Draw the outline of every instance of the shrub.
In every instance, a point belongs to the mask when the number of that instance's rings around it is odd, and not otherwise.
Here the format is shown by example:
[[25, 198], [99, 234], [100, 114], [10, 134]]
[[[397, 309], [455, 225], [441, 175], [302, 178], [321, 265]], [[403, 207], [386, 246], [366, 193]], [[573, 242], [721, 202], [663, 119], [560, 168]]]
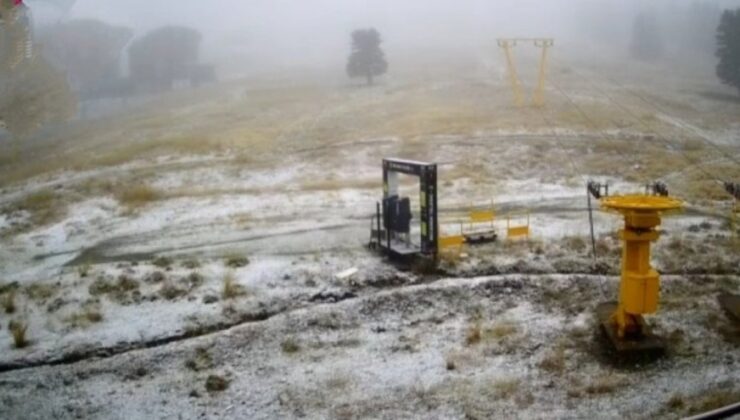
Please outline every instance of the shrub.
[[74, 328], [86, 328], [92, 324], [99, 323], [103, 321], [103, 315], [98, 309], [94, 308], [88, 308], [83, 311], [74, 314], [67, 318], [66, 321], [69, 324]]
[[174, 300], [178, 298], [187, 294], [187, 291], [176, 286], [169, 280], [165, 280], [159, 290], [159, 295], [168, 300]]
[[250, 262], [248, 258], [244, 256], [235, 255], [231, 255], [226, 257], [225, 263], [227, 267], [234, 268], [239, 268], [247, 266]]
[[220, 376], [214, 375], [209, 375], [206, 381], [205, 387], [208, 392], [212, 393], [217, 392], [221, 392], [227, 389], [229, 384], [226, 379]]
[[160, 256], [156, 258], [152, 261], [153, 265], [160, 268], [169, 268], [172, 264], [173, 262], [171, 258], [164, 256]]
[[28, 297], [33, 300], [38, 301], [44, 301], [52, 297], [56, 294], [58, 287], [54, 285], [39, 283], [35, 283], [25, 288], [25, 292]]
[[508, 399], [512, 397], [519, 389], [520, 381], [516, 379], [510, 380], [504, 380], [493, 384], [494, 389], [496, 397], [503, 399]]
[[482, 337], [480, 325], [476, 323], [468, 329], [465, 342], [467, 346], [478, 344], [481, 340]]
[[565, 350], [563, 346], [558, 346], [558, 347], [546, 355], [539, 364], [540, 368], [546, 371], [559, 374], [563, 372], [565, 368]]
[[77, 268], [78, 273], [81, 278], [85, 278], [89, 275], [92, 265], [88, 262], [87, 262], [77, 267], [79, 268]]
[[498, 323], [491, 328], [490, 331], [491, 336], [497, 339], [501, 339], [505, 337], [513, 334], [517, 332], [517, 328], [514, 324], [506, 322]]
[[224, 300], [233, 299], [237, 297], [245, 294], [245, 290], [241, 285], [237, 284], [233, 273], [229, 272], [224, 278], [223, 285], [222, 297]]
[[15, 292], [11, 290], [5, 294], [0, 302], [6, 314], [11, 314], [16, 311], [15, 298]]
[[12, 336], [15, 348], [23, 348], [27, 347], [29, 343], [26, 337], [27, 330], [28, 326], [27, 323], [22, 322], [18, 321], [10, 321], [8, 328]]
[[286, 340], [284, 340], [281, 344], [281, 348], [284, 353], [289, 354], [298, 353], [296, 352], [300, 351], [300, 346], [294, 339], [290, 338]]

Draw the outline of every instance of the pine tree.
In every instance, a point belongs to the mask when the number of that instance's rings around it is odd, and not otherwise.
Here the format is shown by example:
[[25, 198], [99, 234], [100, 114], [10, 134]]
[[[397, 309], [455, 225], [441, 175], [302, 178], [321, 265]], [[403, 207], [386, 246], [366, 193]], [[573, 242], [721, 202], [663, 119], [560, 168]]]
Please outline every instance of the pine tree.
[[387, 72], [388, 66], [384, 53], [380, 47], [382, 41], [380, 35], [376, 29], [368, 29], [366, 30], [357, 30], [352, 33], [352, 50], [346, 70], [349, 77], [365, 77], [367, 81], [368, 85], [372, 85], [374, 78]]
[[717, 32], [717, 56], [719, 60], [716, 71], [719, 78], [723, 83], [735, 87], [740, 93], [740, 8], [734, 11], [728, 10], [723, 13]]

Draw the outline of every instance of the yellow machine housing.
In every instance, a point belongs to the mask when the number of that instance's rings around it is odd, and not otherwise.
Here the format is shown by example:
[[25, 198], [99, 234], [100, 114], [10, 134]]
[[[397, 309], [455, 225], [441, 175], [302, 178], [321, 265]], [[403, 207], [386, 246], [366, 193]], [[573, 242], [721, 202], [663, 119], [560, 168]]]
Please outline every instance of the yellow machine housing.
[[650, 265], [651, 251], [651, 243], [657, 240], [660, 235], [657, 229], [661, 222], [661, 216], [667, 212], [680, 210], [683, 205], [681, 201], [670, 197], [642, 195], [609, 196], [601, 200], [602, 208], [619, 213], [624, 216], [625, 226], [620, 232], [620, 237], [623, 241], [622, 266], [618, 308], [611, 317], [611, 322], [616, 329], [617, 336], [621, 339], [627, 336], [641, 336], [644, 324], [641, 315], [655, 313], [658, 309], [659, 293], [659, 273]]

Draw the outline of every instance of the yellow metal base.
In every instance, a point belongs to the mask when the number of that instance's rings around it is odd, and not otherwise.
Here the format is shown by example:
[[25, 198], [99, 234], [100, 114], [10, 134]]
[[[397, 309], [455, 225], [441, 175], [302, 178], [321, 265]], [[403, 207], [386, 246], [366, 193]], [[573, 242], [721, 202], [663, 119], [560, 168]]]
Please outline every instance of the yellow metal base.
[[607, 197], [601, 200], [601, 204], [605, 209], [623, 214], [625, 222], [625, 228], [619, 232], [624, 244], [622, 258], [622, 267], [619, 300], [619, 304], [609, 321], [614, 327], [617, 337], [621, 339], [630, 336], [642, 336], [644, 328], [641, 315], [656, 312], [658, 308], [659, 290], [659, 273], [650, 266], [650, 245], [660, 237], [656, 228], [660, 225], [662, 213], [679, 210], [682, 206], [681, 201], [669, 197], [637, 195]]

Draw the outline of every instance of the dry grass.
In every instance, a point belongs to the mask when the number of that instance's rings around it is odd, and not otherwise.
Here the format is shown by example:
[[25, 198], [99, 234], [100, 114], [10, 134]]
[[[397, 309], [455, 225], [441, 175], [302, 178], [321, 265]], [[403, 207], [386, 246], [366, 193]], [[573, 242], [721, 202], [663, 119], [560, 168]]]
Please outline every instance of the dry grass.
[[92, 266], [89, 262], [85, 262], [77, 267], [77, 271], [80, 278], [87, 278], [89, 275], [92, 268]]
[[479, 323], [474, 323], [476, 324], [470, 326], [466, 332], [465, 341], [466, 346], [471, 346], [480, 343], [482, 336], [481, 327]]
[[327, 179], [329, 180], [313, 181], [307, 181], [302, 183], [299, 188], [304, 191], [337, 191], [343, 189], [361, 190], [362, 189], [376, 189], [381, 187], [382, 183], [375, 179], [367, 179], [363, 180], [353, 179]]
[[58, 294], [59, 286], [53, 284], [35, 283], [34, 284], [27, 286], [24, 291], [28, 298], [35, 301], [43, 302]]
[[106, 295], [113, 300], [120, 302], [124, 302], [128, 298], [130, 293], [139, 289], [139, 282], [125, 275], [122, 275], [114, 282], [101, 277], [97, 279], [89, 286], [88, 291], [90, 295], [95, 296]]
[[30, 215], [30, 221], [33, 226], [44, 226], [49, 224], [58, 219], [63, 215], [65, 207], [60, 196], [49, 190], [41, 190], [27, 196], [15, 204], [12, 209], [18, 211], [27, 211]]
[[24, 348], [28, 346], [29, 342], [27, 338], [27, 332], [28, 324], [24, 322], [20, 321], [10, 321], [8, 325], [8, 329], [11, 334], [15, 348]]
[[603, 395], [612, 393], [626, 384], [626, 380], [624, 378], [611, 374], [606, 374], [596, 379], [586, 386], [584, 390], [588, 395]]
[[226, 256], [225, 259], [225, 266], [232, 268], [239, 268], [247, 266], [250, 262], [248, 258], [245, 256], [234, 253]]
[[73, 328], [86, 328], [94, 324], [102, 322], [104, 318], [103, 315], [97, 308], [90, 307], [78, 312], [74, 313], [65, 319], [65, 322]]
[[230, 300], [246, 294], [246, 292], [243, 287], [237, 283], [235, 278], [234, 273], [230, 272], [225, 275], [223, 282], [222, 297], [225, 300]]
[[15, 291], [11, 290], [4, 294], [0, 300], [0, 304], [3, 308], [4, 312], [7, 314], [11, 314], [15, 313], [16, 309], [15, 298]]
[[564, 371], [566, 366], [565, 351], [565, 346], [559, 345], [554, 349], [547, 353], [547, 354], [541, 361], [538, 366], [542, 369], [549, 372], [556, 374], [562, 374]]
[[293, 354], [299, 352], [301, 348], [297, 341], [293, 338], [289, 338], [281, 342], [281, 348], [284, 353], [289, 354]]
[[161, 297], [167, 300], [174, 300], [180, 297], [187, 295], [188, 291], [185, 289], [177, 287], [171, 280], [167, 279], [162, 284], [158, 292]]
[[189, 369], [196, 372], [211, 369], [214, 365], [212, 357], [206, 348], [202, 347], [197, 347], [194, 357], [191, 358], [185, 361], [185, 366]]
[[[84, 169], [99, 167], [117, 166], [141, 159], [148, 159], [159, 156], [171, 154], [190, 155], [201, 155], [213, 153], [222, 150], [221, 146], [209, 138], [195, 135], [186, 135], [169, 137], [143, 142], [128, 142], [121, 146], [107, 150], [92, 159], [87, 163], [81, 163]], [[150, 128], [145, 123], [136, 128]], [[161, 121], [164, 130], [168, 121]]]
[[162, 193], [147, 185], [140, 184], [142, 185], [136, 185], [124, 188], [116, 193], [116, 197], [120, 204], [124, 206], [129, 210], [134, 210], [145, 206], [155, 201], [159, 200], [163, 197]]
[[497, 340], [500, 340], [504, 338], [512, 335], [518, 332], [518, 328], [515, 324], [508, 322], [501, 322], [497, 323], [487, 331], [486, 330], [487, 335]]
[[492, 386], [495, 396], [500, 399], [509, 399], [513, 397], [520, 390], [521, 381], [517, 379], [507, 379], [492, 383]]

